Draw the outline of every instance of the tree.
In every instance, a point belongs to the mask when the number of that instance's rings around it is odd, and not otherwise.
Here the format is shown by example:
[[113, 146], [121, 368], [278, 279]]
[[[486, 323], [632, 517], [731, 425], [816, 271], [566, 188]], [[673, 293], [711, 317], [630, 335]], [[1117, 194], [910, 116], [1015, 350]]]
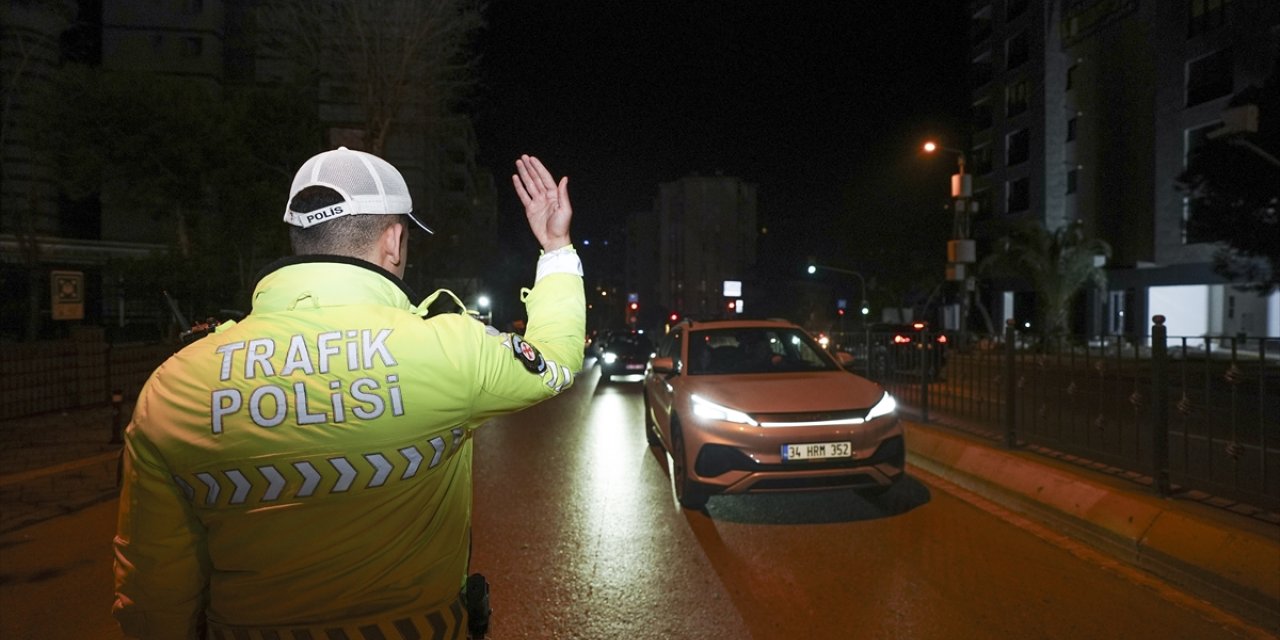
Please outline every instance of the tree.
[[108, 210], [154, 224], [171, 233], [169, 254], [151, 257], [138, 265], [114, 265], [131, 276], [131, 286], [158, 294], [163, 288], [192, 308], [214, 313], [224, 308], [242, 308], [253, 276], [266, 261], [287, 253], [287, 234], [282, 221], [287, 185], [296, 166], [318, 150], [320, 128], [314, 110], [296, 99], [297, 91], [282, 87], [216, 88], [199, 80], [158, 74], [120, 73], [69, 64], [57, 73], [53, 90], [41, 105], [36, 121], [50, 161], [57, 168], [58, 190], [74, 198], [97, 193]]
[[1065, 334], [1072, 302], [1085, 285], [1091, 282], [1100, 288], [1106, 285], [1106, 272], [1094, 262], [1096, 256], [1110, 257], [1112, 249], [1105, 241], [1088, 236], [1081, 221], [1075, 220], [1053, 231], [1048, 230], [1039, 222], [1029, 222], [1018, 225], [995, 243], [992, 253], [980, 263], [979, 269], [989, 275], [1028, 279], [1036, 294], [1038, 322], [1045, 336]]
[[1214, 257], [1214, 271], [1230, 280], [1244, 283], [1241, 288], [1265, 294], [1280, 287], [1280, 159], [1280, 80], [1280, 60], [1263, 87], [1254, 87], [1238, 94], [1231, 100], [1231, 107], [1242, 110], [1256, 107], [1256, 126], [1223, 129], [1224, 134], [1199, 145], [1190, 154], [1187, 167], [1178, 179], [1178, 187], [1189, 200], [1190, 211], [1186, 231], [1189, 241], [1221, 243]]
[[326, 98], [345, 98], [357, 104], [363, 124], [361, 131], [363, 150], [382, 156], [390, 133], [408, 117], [417, 120], [437, 117], [445, 111], [470, 83], [475, 60], [466, 55], [465, 45], [483, 23], [480, 0], [282, 0], [263, 4], [259, 16], [264, 27], [259, 29], [268, 47], [280, 53], [304, 73], [303, 83], [329, 89]]
[[41, 320], [41, 293], [47, 274], [41, 263], [40, 234], [47, 231], [37, 220], [47, 216], [51, 199], [39, 176], [47, 167], [34, 163], [11, 175], [12, 147], [33, 148], [38, 146], [39, 135], [24, 117], [47, 91], [47, 75], [52, 59], [56, 58], [57, 40], [49, 34], [70, 24], [74, 17], [74, 7], [67, 3], [7, 3], [0, 11], [0, 44], [5, 50], [0, 64], [0, 152], [6, 159], [0, 163], [0, 184], [22, 185], [13, 190], [26, 193], [5, 203], [7, 223], [0, 223], [0, 229], [14, 233], [26, 273], [27, 295], [25, 300], [24, 339], [32, 342], [38, 337]]

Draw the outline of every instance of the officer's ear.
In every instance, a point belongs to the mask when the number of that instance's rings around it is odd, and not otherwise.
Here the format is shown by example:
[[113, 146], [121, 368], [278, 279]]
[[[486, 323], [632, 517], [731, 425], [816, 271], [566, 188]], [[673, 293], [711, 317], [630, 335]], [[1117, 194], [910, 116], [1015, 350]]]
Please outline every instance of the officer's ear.
[[379, 238], [377, 251], [379, 255], [378, 264], [399, 277], [403, 277], [407, 263], [408, 235], [405, 225], [400, 222], [395, 222], [385, 227]]

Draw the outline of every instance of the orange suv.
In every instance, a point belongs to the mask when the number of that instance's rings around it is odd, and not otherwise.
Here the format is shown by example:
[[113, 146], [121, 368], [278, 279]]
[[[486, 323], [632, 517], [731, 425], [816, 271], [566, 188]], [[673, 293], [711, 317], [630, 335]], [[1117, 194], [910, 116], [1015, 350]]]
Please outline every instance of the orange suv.
[[796, 324], [778, 320], [734, 321], [680, 322], [659, 342], [645, 372], [643, 391], [644, 425], [650, 446], [661, 446], [670, 454], [677, 498], [684, 508], [701, 509], [713, 494], [815, 490], [849, 487], [871, 495], [885, 491], [903, 476], [906, 450], [894, 398], [876, 383], [845, 370], [848, 353], [833, 357]]

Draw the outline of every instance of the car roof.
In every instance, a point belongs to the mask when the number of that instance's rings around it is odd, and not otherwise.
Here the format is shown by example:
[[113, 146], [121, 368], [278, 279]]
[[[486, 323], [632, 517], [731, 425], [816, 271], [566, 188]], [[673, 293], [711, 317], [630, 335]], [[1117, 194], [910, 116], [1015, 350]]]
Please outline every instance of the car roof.
[[764, 328], [778, 328], [803, 329], [790, 321], [779, 319], [745, 319], [741, 320], [682, 321], [682, 325], [693, 331], [717, 329]]
[[868, 325], [868, 329], [875, 330], [921, 330], [929, 328], [928, 322], [924, 322], [922, 326], [916, 327], [914, 322], [896, 323], [873, 323]]

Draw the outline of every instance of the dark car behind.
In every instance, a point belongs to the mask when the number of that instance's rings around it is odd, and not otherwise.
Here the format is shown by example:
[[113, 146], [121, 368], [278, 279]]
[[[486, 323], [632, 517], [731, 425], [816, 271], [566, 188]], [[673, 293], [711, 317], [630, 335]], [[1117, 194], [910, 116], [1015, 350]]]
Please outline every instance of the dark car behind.
[[599, 344], [598, 353], [602, 382], [609, 382], [613, 376], [642, 376], [649, 358], [653, 352], [653, 343], [642, 333], [623, 333], [612, 335]]

